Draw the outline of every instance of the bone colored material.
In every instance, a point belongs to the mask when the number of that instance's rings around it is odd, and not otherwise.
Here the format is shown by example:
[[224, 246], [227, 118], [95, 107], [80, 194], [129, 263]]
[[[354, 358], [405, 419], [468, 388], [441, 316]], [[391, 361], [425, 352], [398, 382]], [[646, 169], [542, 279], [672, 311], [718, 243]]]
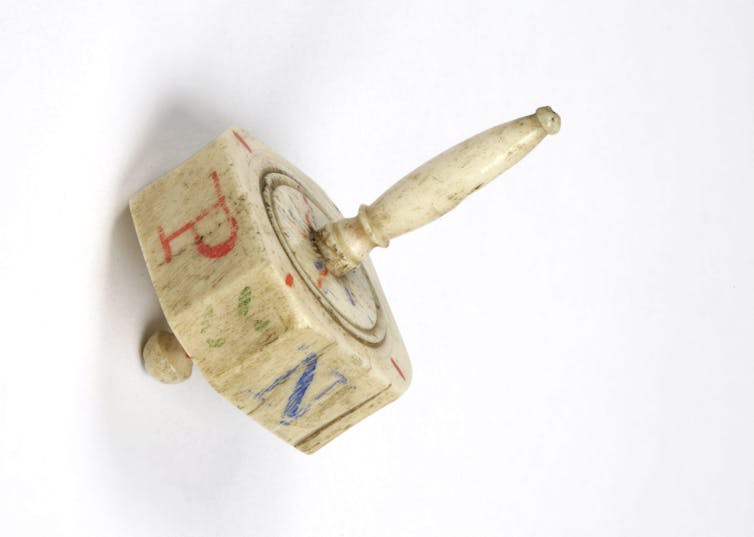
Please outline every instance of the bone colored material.
[[[172, 332], [213, 388], [240, 410], [301, 451], [310, 454], [365, 417], [399, 397], [411, 382], [411, 363], [376, 274], [368, 259], [355, 271], [341, 277], [328, 273], [310, 238], [315, 229], [343, 217], [324, 192], [302, 172], [240, 128], [231, 128], [176, 168], [154, 181], [130, 200], [131, 215], [154, 288]], [[152, 357], [151, 344], [146, 355]]]
[[375, 246], [387, 247], [391, 239], [424, 225], [448, 212], [466, 197], [491, 181], [516, 163], [532, 150], [548, 134], [556, 134], [560, 128], [560, 117], [549, 107], [540, 107], [535, 113], [492, 128], [464, 141], [431, 159], [396, 183], [372, 204], [360, 207], [357, 216], [329, 224], [316, 232], [314, 240], [329, 271], [337, 275], [342, 275], [356, 268]]
[[173, 334], [163, 331], [157, 331], [149, 338], [143, 350], [143, 359], [146, 370], [152, 377], [163, 383], [172, 384], [183, 382], [191, 376], [193, 363]]
[[[149, 340], [143, 352], [147, 372], [164, 382], [177, 382], [189, 375], [192, 361], [213, 388], [241, 411], [302, 452], [311, 453], [405, 392], [412, 379], [411, 362], [368, 254], [369, 248], [436, 218], [524, 156], [549, 132], [557, 132], [559, 121], [555, 113], [544, 107], [535, 114], [487, 131], [443, 153], [402, 180], [370, 207], [362, 207], [357, 218], [346, 220], [324, 191], [302, 172], [240, 128], [230, 128], [196, 154], [137, 193], [130, 201], [132, 218], [151, 279], [172, 334], [158, 333]], [[322, 237], [347, 235], [348, 270], [332, 270], [333, 251], [342, 247]]]

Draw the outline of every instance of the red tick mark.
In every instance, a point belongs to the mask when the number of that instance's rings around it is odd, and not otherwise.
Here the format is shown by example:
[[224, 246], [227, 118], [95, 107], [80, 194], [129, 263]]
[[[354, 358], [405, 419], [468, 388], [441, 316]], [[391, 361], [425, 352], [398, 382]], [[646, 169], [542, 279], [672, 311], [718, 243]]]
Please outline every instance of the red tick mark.
[[233, 133], [237, 140], [251, 153], [252, 151], [251, 149], [244, 139], [234, 130]]
[[396, 362], [392, 356], [390, 359], [390, 360], [392, 364], [399, 374], [404, 381], [406, 380], [406, 377], [404, 375], [404, 374], [401, 369]]
[[292, 274], [288, 273], [285, 278], [285, 282], [287, 286], [292, 287], [294, 283], [294, 280]]

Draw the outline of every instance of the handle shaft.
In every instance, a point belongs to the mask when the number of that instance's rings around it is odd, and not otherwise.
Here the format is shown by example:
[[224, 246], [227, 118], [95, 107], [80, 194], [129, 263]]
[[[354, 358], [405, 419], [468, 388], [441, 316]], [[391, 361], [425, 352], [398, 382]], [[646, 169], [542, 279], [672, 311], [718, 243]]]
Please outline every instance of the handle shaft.
[[375, 246], [386, 247], [391, 239], [426, 224], [448, 212], [470, 194], [488, 183], [512, 166], [527, 154], [548, 134], [555, 134], [560, 128], [560, 117], [548, 107], [541, 107], [533, 114], [492, 128], [462, 142], [431, 159], [396, 183], [371, 205], [361, 206], [356, 217], [341, 220], [327, 225], [315, 233], [314, 240], [322, 255], [329, 271], [338, 276], [355, 269]]

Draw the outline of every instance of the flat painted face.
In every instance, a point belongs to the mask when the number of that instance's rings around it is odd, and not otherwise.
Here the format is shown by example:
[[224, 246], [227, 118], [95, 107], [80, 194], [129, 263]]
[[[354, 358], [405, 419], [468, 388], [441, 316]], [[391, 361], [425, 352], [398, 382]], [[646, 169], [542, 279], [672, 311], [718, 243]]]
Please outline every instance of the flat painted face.
[[329, 273], [311, 239], [312, 231], [320, 228], [330, 221], [339, 219], [337, 215], [328, 216], [314, 197], [288, 176], [273, 172], [265, 178], [265, 199], [268, 200], [271, 219], [278, 238], [299, 273], [320, 302], [347, 331], [360, 339], [370, 343], [378, 343], [385, 335], [379, 324], [380, 312], [371, 283], [366, 273], [361, 267], [341, 277]]

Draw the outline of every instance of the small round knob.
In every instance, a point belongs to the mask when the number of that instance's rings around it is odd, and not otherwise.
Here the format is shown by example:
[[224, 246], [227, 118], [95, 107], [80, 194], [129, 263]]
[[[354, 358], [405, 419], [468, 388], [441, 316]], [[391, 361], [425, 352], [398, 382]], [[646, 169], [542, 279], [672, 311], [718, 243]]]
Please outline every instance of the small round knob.
[[547, 133], [551, 135], [558, 133], [560, 129], [561, 121], [559, 115], [553, 111], [551, 107], [547, 106], [537, 108], [535, 114], [540, 123]]
[[163, 383], [172, 384], [183, 382], [191, 376], [193, 362], [172, 333], [162, 331], [158, 331], [151, 336], [145, 345], [143, 351], [143, 359], [146, 370], [152, 377]]

